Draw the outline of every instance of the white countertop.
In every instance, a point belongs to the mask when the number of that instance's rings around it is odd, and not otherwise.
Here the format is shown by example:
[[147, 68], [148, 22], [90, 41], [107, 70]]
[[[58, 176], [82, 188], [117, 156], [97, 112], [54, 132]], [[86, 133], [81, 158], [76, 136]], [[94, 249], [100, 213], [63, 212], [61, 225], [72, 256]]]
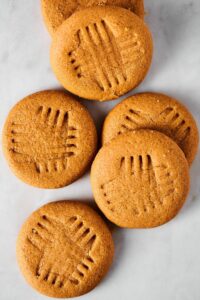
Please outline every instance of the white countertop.
[[[108, 275], [98, 287], [81, 299], [110, 300], [127, 300], [131, 299], [140, 300], [200, 300], [200, 294], [200, 152], [197, 157], [191, 169], [191, 191], [187, 201], [179, 215], [172, 221], [165, 225], [155, 229], [147, 230], [133, 230], [115, 229], [114, 236], [116, 248], [115, 261]], [[157, 91], [169, 94], [179, 99], [189, 108], [196, 118], [198, 124], [200, 124], [200, 0], [146, 0], [147, 21], [153, 33], [155, 46], [154, 59], [150, 72], [146, 79], [134, 93], [140, 91]], [[39, 90], [60, 87], [50, 68], [49, 55], [50, 38], [44, 26], [41, 16], [39, 0], [0, 0], [0, 127], [1, 131], [8, 112], [15, 103], [25, 96]], [[70, 186], [57, 190], [43, 190], [31, 187], [18, 180], [10, 171], [0, 151], [0, 300], [35, 300], [46, 299], [28, 286], [19, 272], [15, 257], [15, 242], [19, 228], [32, 211], [49, 201], [63, 199], [87, 199], [93, 201], [88, 174]], [[84, 101], [94, 117], [99, 128], [107, 111], [119, 101], [100, 103]]]

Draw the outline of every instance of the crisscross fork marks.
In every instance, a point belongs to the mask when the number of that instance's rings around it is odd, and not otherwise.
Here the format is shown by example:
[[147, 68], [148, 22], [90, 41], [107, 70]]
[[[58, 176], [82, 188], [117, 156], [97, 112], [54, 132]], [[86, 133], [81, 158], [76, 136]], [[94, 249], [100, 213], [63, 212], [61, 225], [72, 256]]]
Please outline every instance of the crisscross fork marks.
[[107, 24], [104, 20], [100, 20], [102, 21], [86, 26], [85, 28], [81, 28], [77, 33], [82, 44], [87, 46], [86, 49], [90, 52], [97, 75], [96, 81], [97, 81], [100, 88], [105, 91], [116, 86], [125, 82], [127, 78], [121, 61], [120, 54], [117, 49], [117, 45], [115, 42], [115, 38], [112, 33]]
[[101, 88], [102, 91], [107, 90], [111, 87], [111, 83], [109, 80], [108, 76], [105, 72], [103, 68], [101, 60], [99, 58], [99, 54], [97, 50], [91, 34], [91, 29], [88, 27], [84, 28], [82, 28], [78, 33], [80, 36], [82, 41], [87, 45], [89, 53], [90, 53], [93, 60], [93, 64], [94, 64], [97, 75], [97, 78], [98, 84]]
[[115, 78], [116, 84], [123, 84], [127, 79], [126, 71], [124, 69], [120, 52], [114, 36], [111, 29], [108, 24], [105, 20], [100, 20], [102, 21], [94, 25], [99, 35], [100, 40], [101, 40], [106, 53], [110, 64], [113, 69], [113, 75]]
[[135, 34], [129, 35], [124, 34], [123, 36], [119, 36], [116, 40], [116, 41], [119, 46], [119, 51], [121, 54], [122, 60], [125, 65], [130, 64], [130, 54], [132, 54], [131, 57], [133, 61], [138, 60], [139, 56], [141, 61], [145, 56], [144, 57], [145, 51], [145, 49], [143, 48], [139, 39], [139, 35], [137, 33], [133, 33]]
[[152, 157], [148, 154], [141, 155], [136, 155], [128, 157], [122, 157], [119, 161], [119, 166], [118, 175], [114, 178], [104, 184], [100, 185], [100, 189], [108, 207], [111, 211], [115, 211], [117, 204], [114, 203], [112, 199], [118, 199], [119, 197], [122, 204], [124, 206], [128, 199], [133, 199], [132, 204], [131, 202], [132, 210], [134, 215], [139, 215], [143, 213], [149, 213], [153, 211], [151, 210], [157, 209], [161, 206], [166, 204], [166, 200], [173, 196], [175, 190], [174, 187], [174, 180], [169, 172], [167, 167], [164, 165], [155, 166], [152, 160]]
[[121, 128], [119, 132], [118, 130], [118, 134], [120, 134], [138, 127], [139, 126], [144, 126], [144, 122], [145, 124], [149, 118], [150, 120], [150, 118], [148, 115], [141, 111], [133, 109], [129, 109], [125, 116], [124, 117], [123, 123], [121, 124]]
[[158, 191], [160, 195], [160, 200], [161, 204], [165, 204], [167, 201], [168, 200], [173, 202], [174, 196], [175, 190], [176, 192], [177, 178], [173, 172], [167, 167], [162, 167], [164, 168], [158, 168], [156, 174], [155, 172], [155, 177], [157, 177], [158, 187]]
[[[84, 62], [83, 65], [80, 60], [80, 58], [78, 61], [75, 55], [76, 51], [74, 49], [73, 51], [69, 51], [68, 53], [68, 57], [73, 69], [75, 72], [78, 78], [81, 78], [82, 76], [82, 68], [84, 64], [85, 66]], [[80, 45], [80, 38], [78, 34], [77, 35], [77, 37]]]
[[69, 120], [68, 112], [63, 111], [59, 110], [53, 109], [50, 107], [45, 106], [41, 106], [37, 108], [36, 113], [37, 116], [40, 121], [46, 123], [51, 126], [55, 126], [56, 127], [61, 128], [62, 126], [67, 128], [68, 126], [68, 118]]
[[[69, 283], [71, 284], [78, 285], [83, 279], [87, 275], [87, 271], [91, 270], [95, 262], [91, 255], [91, 251], [96, 240], [96, 235], [93, 230], [84, 225], [80, 218], [76, 216], [69, 218], [67, 224], [65, 225], [59, 221], [43, 215], [33, 229], [27, 238], [27, 243], [32, 245], [40, 255], [38, 264], [36, 268], [35, 274], [38, 280], [45, 281], [59, 288], [66, 287]], [[65, 261], [63, 262], [59, 259], [60, 255], [65, 256]], [[51, 260], [52, 254], [54, 258]]]
[[187, 122], [180, 113], [176, 111], [173, 107], [169, 106], [170, 107], [165, 108], [160, 114], [158, 118], [159, 120], [163, 120], [170, 125], [170, 128], [172, 128], [173, 136], [174, 134], [175, 139], [181, 143], [185, 141], [188, 137], [190, 135], [190, 131], [191, 129]]
[[[35, 111], [36, 120], [31, 124], [19, 123], [13, 122], [10, 135], [11, 141], [11, 151], [15, 154], [15, 158], [21, 162], [34, 163], [35, 169], [37, 173], [52, 172], [59, 172], [67, 168], [68, 159], [76, 154], [77, 150], [77, 129], [73, 126], [69, 126], [69, 113], [64, 111], [54, 109], [50, 107], [40, 106]], [[37, 139], [39, 133], [40, 141], [40, 153], [37, 149]]]
[[82, 47], [80, 50], [82, 54], [79, 55], [79, 58], [81, 66], [81, 76], [77, 76], [78, 78], [85, 77], [89, 77], [91, 81], [92, 81], [97, 85], [100, 90], [104, 91], [104, 88], [99, 79], [98, 80], [98, 75], [96, 71], [96, 66], [94, 62], [93, 64], [93, 60], [90, 55], [86, 55], [84, 54], [88, 51], [87, 44], [88, 43], [85, 43], [82, 35], [81, 34], [80, 29], [77, 33], [78, 40], [79, 40]]
[[145, 128], [145, 123], [150, 122], [156, 129], [156, 124], [162, 123], [164, 122], [169, 125], [169, 129], [171, 129], [172, 134], [177, 142], [182, 143], [189, 137], [191, 128], [180, 113], [176, 111], [173, 107], [167, 107], [158, 115], [153, 118], [143, 112], [139, 111], [140, 110], [129, 109], [126, 114], [124, 118], [123, 122], [119, 131], [118, 130], [118, 135], [136, 128]]

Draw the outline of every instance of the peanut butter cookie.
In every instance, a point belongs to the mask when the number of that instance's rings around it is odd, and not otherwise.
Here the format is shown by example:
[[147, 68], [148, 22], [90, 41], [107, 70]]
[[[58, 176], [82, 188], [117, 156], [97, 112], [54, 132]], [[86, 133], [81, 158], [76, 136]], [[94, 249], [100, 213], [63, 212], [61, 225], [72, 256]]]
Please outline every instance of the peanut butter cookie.
[[46, 188], [57, 188], [65, 186], [69, 184], [81, 176], [85, 172], [91, 161], [95, 153], [97, 141], [97, 136], [95, 127], [92, 119], [88, 112], [80, 103], [70, 96], [62, 92], [56, 91], [44, 91], [29, 96], [17, 103], [9, 114], [3, 130], [3, 149], [10, 167], [17, 177], [29, 184], [37, 187]]
[[46, 24], [48, 30], [52, 36], [61, 24], [75, 12], [92, 6], [106, 6], [108, 5], [113, 6], [117, 6], [128, 9], [140, 17], [144, 19], [144, 5], [143, 0], [68, 0], [41, 0], [41, 4], [44, 20]]
[[118, 226], [132, 228], [145, 228], [159, 226], [171, 220], [178, 212], [185, 201], [189, 188], [189, 169], [187, 161], [182, 151], [175, 142], [165, 135], [155, 130], [139, 130], [128, 132], [114, 139], [100, 150], [93, 163], [91, 173], [91, 180], [95, 201], [107, 218]]
[[103, 129], [102, 138], [103, 143], [107, 143], [113, 138], [125, 132], [132, 130], [145, 128], [152, 129], [162, 132], [174, 140], [184, 152], [189, 164], [191, 164], [196, 154], [198, 146], [198, 130], [194, 119], [189, 111], [178, 101], [168, 96], [157, 93], [142, 93], [130, 97], [124, 100], [113, 109], [108, 115], [105, 120]]
[[131, 12], [125, 9], [117, 7], [93, 7], [75, 13], [62, 24], [57, 31], [54, 37], [51, 49], [51, 63], [53, 71], [62, 85], [71, 92], [79, 96], [87, 99], [104, 101], [117, 98], [137, 86], [144, 78], [150, 66], [153, 48], [151, 35], [147, 27], [141, 19]]
[[106, 274], [112, 262], [113, 257], [114, 247], [111, 234], [104, 222], [96, 212], [87, 205], [77, 202], [65, 201], [48, 204], [35, 211], [27, 220], [20, 231], [17, 242], [17, 258], [19, 265], [21, 271], [28, 283], [39, 292], [50, 297], [63, 298], [79, 296], [88, 292], [95, 287]]

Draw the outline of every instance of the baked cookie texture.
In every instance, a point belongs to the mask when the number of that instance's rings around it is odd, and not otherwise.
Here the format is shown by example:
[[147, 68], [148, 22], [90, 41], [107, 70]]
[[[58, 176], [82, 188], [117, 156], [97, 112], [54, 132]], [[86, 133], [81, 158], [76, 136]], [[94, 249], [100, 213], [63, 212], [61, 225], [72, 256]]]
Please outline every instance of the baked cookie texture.
[[176, 100], [169, 96], [157, 93], [141, 93], [130, 97], [124, 100], [116, 106], [111, 111], [107, 116], [104, 123], [102, 134], [102, 139], [103, 145], [115, 137], [120, 135], [128, 131], [138, 129], [143, 129], [147, 128], [159, 131], [167, 135], [175, 141], [183, 151], [190, 165], [194, 159], [198, 149], [199, 137], [197, 125], [193, 117], [186, 107]]
[[55, 91], [42, 91], [29, 96], [17, 103], [10, 112], [6, 121], [3, 132], [3, 149], [6, 158], [12, 171], [23, 181], [31, 185], [42, 188], [57, 188], [65, 186], [71, 183], [84, 174], [95, 154], [97, 142], [97, 135], [95, 126], [87, 109], [72, 97], [63, 92]]
[[121, 227], [134, 228], [146, 228], [159, 226], [169, 221], [178, 213], [185, 201], [189, 188], [189, 169], [187, 161], [182, 151], [175, 142], [165, 135], [156, 131], [142, 129], [125, 133], [104, 146], [97, 155], [92, 165], [91, 174], [91, 180], [92, 188], [95, 200], [100, 209], [110, 221]]
[[61, 25], [54, 36], [51, 48], [51, 66], [57, 78], [66, 89], [75, 94], [86, 99], [103, 101], [117, 98], [137, 86], [143, 80], [149, 69], [152, 60], [153, 44], [151, 35], [145, 23], [137, 16], [128, 10], [117, 7], [93, 7], [75, 13]]
[[47, 204], [36, 211], [29, 217], [22, 227], [18, 237], [16, 251], [18, 264], [23, 275], [29, 284], [35, 289], [41, 293], [50, 297], [63, 298], [79, 296], [88, 292], [96, 286], [106, 274], [113, 260], [114, 246], [111, 234], [106, 225], [97, 213], [87, 205], [80, 202], [70, 201], [61, 201]]
[[143, 19], [144, 17], [144, 4], [143, 0], [87, 0], [49, 0], [41, 0], [42, 11], [45, 23], [50, 34], [53, 36], [56, 31], [61, 24], [75, 12], [89, 7], [96, 6], [108, 6], [106, 5], [122, 7], [131, 11]]

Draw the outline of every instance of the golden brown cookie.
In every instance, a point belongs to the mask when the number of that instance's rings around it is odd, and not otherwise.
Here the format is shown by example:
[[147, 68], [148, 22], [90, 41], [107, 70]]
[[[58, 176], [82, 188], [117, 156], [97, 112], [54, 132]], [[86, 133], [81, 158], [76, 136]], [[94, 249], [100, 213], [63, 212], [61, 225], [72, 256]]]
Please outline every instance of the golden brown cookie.
[[107, 143], [113, 138], [121, 134], [130, 130], [149, 128], [162, 132], [170, 137], [178, 144], [185, 154], [189, 164], [191, 164], [197, 151], [198, 145], [198, 130], [194, 119], [189, 111], [178, 101], [166, 95], [155, 93], [141, 93], [130, 97], [124, 100], [113, 109], [108, 115], [105, 120], [103, 129], [102, 138], [103, 143]]
[[50, 297], [63, 298], [79, 296], [88, 292], [96, 286], [106, 274], [112, 262], [113, 257], [114, 247], [111, 234], [106, 225], [97, 213], [87, 205], [79, 202], [67, 201], [49, 203], [36, 211], [27, 219], [20, 232], [17, 241], [17, 259], [22, 273], [29, 284], [39, 292]]
[[143, 0], [78, 0], [41, 0], [41, 4], [43, 16], [48, 30], [52, 36], [60, 25], [75, 12], [92, 6], [104, 6], [106, 5], [117, 6], [128, 9], [140, 17], [144, 19], [144, 5]]
[[114, 139], [100, 150], [93, 163], [91, 173], [91, 180], [95, 201], [99, 207], [108, 219], [120, 227], [137, 228], [142, 228], [155, 227], [163, 224], [172, 219], [178, 212], [185, 201], [189, 188], [189, 169], [187, 161], [182, 151], [175, 142], [165, 135], [156, 131], [143, 129], [139, 130], [128, 132]]
[[3, 135], [3, 149], [8, 162], [15, 175], [25, 182], [36, 187], [47, 188], [57, 188], [65, 186], [77, 179], [85, 172], [93, 157], [96, 149], [97, 139], [96, 130], [92, 119], [88, 112], [80, 103], [70, 96], [62, 92], [56, 91], [43, 91], [29, 96], [17, 103], [8, 115], [4, 128]]
[[152, 57], [152, 37], [147, 27], [141, 19], [131, 12], [125, 9], [117, 7], [93, 7], [75, 13], [62, 24], [57, 31], [54, 37], [51, 49], [51, 64], [57, 78], [66, 89], [79, 96], [87, 99], [104, 101], [117, 98], [137, 86], [144, 78], [149, 68]]

